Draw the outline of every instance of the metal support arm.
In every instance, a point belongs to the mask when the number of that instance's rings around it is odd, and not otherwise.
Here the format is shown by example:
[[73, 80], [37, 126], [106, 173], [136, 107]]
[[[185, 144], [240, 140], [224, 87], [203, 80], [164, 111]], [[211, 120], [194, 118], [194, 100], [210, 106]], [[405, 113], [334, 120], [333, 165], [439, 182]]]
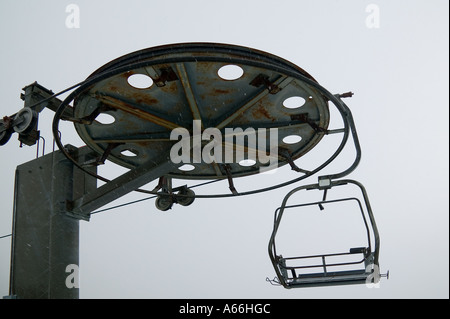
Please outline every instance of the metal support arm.
[[174, 164], [167, 155], [160, 158], [160, 159], [151, 161], [136, 168], [132, 169], [126, 173], [110, 181], [93, 191], [73, 201], [68, 203], [67, 208], [69, 215], [86, 220], [89, 220], [89, 214], [96, 209], [97, 209], [128, 193], [133, 191], [154, 180], [168, 173], [182, 164]]

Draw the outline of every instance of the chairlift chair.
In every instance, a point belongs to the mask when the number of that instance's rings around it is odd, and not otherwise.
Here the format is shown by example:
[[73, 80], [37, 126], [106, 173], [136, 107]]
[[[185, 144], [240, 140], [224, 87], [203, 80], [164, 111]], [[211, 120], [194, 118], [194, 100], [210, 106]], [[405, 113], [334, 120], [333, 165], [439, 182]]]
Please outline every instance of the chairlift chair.
[[[375, 221], [365, 189], [360, 183], [352, 180], [342, 180], [338, 181], [331, 181], [325, 188], [319, 184], [307, 185], [296, 188], [286, 195], [280, 207], [275, 211], [274, 226], [269, 243], [269, 255], [280, 284], [287, 288], [292, 288], [326, 286], [356, 284], [363, 284], [378, 283], [381, 276], [388, 275], [380, 275], [378, 259], [380, 238]], [[363, 247], [351, 247], [348, 251], [324, 254], [297, 256], [282, 256], [277, 250], [275, 239], [284, 213], [287, 208], [301, 208], [306, 206], [317, 205], [322, 209], [324, 204], [353, 200], [357, 201], [364, 223], [365, 230], [367, 234], [367, 245]], [[333, 187], [340, 187], [348, 184], [353, 184], [359, 187], [362, 193], [363, 204], [357, 197], [352, 197], [330, 200], [326, 200], [326, 192]], [[288, 199], [294, 194], [303, 190], [318, 190], [324, 192], [323, 200], [319, 201], [295, 205], [287, 205]], [[314, 259], [322, 261], [317, 263], [302, 264], [302, 262], [314, 260]], [[328, 260], [339, 255], [339, 262], [329, 262]], [[304, 273], [307, 270], [317, 270], [317, 272]], [[360, 258], [354, 259], [359, 254]], [[373, 233], [373, 245], [371, 239]], [[346, 270], [335, 270], [344, 268]]]

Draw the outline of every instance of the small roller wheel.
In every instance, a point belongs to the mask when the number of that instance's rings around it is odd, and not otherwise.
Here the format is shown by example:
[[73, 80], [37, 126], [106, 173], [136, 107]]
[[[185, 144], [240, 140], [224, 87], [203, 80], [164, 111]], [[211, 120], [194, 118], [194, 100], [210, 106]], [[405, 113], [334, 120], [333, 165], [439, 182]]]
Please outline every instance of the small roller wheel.
[[5, 145], [9, 140], [12, 134], [12, 131], [10, 130], [6, 130], [0, 133], [0, 145]]
[[33, 129], [37, 122], [38, 116], [37, 112], [27, 107], [25, 107], [19, 111], [16, 115], [14, 120], [20, 122], [13, 127], [13, 128], [15, 132], [24, 134], [28, 133]]
[[160, 196], [156, 199], [155, 204], [156, 208], [162, 211], [166, 211], [172, 208], [173, 204], [173, 201], [171, 197], [169, 196]]
[[192, 204], [194, 202], [195, 198], [195, 192], [190, 189], [186, 189], [181, 191], [180, 190], [179, 194], [184, 196], [181, 196], [177, 197], [177, 203], [178, 203], [183, 206], [188, 206]]
[[14, 132], [11, 126], [11, 118], [5, 116], [2, 121], [0, 118], [0, 145], [5, 145], [9, 140], [13, 132]]

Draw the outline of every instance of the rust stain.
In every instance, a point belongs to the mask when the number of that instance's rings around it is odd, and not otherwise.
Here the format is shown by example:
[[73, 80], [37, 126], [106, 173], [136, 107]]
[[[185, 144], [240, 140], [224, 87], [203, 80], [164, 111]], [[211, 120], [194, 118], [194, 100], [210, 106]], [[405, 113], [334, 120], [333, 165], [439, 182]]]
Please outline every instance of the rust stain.
[[[210, 90], [199, 95], [200, 100], [204, 100], [208, 98], [212, 98], [219, 97], [226, 95], [230, 95], [231, 97], [232, 92], [230, 89], [226, 89], [217, 88]], [[233, 101], [233, 99], [229, 99], [231, 100], [223, 100], [223, 102], [228, 104], [228, 103]]]
[[165, 86], [157, 88], [158, 89], [165, 93], [170, 94], [176, 94], [178, 91], [178, 81], [173, 81], [171, 82], [167, 82]]
[[118, 76], [123, 77], [127, 79], [128, 79], [128, 77], [136, 73], [132, 71], [128, 71], [123, 73], [122, 73]]
[[133, 94], [132, 97], [136, 103], [143, 105], [149, 105], [158, 104], [159, 102], [158, 100], [150, 95], [146, 94]]
[[229, 90], [218, 89], [214, 89], [214, 93], [219, 94], [228, 94], [229, 92]]
[[252, 114], [254, 118], [258, 119], [265, 118], [271, 120], [273, 123], [276, 120], [262, 104], [263, 103], [258, 103], [258, 105], [257, 107], [252, 109]]
[[[216, 71], [218, 70], [217, 63], [213, 62], [197, 62], [196, 65], [197, 70], [201, 72], [202, 73], [209, 73], [212, 71]], [[208, 56], [208, 53], [204, 54], [198, 54], [201, 56]]]

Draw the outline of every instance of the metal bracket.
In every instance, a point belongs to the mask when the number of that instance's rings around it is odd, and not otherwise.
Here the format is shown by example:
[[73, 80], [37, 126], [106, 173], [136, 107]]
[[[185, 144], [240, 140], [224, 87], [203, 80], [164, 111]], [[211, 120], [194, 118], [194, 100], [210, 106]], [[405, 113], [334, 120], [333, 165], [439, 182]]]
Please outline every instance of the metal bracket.
[[319, 189], [326, 189], [324, 190], [331, 188], [331, 179], [327, 176], [320, 176], [318, 179], [318, 183]]
[[158, 78], [154, 79], [155, 84], [159, 87], [162, 87], [166, 85], [166, 81], [167, 82], [178, 80], [178, 78], [176, 74], [171, 67], [166, 67], [168, 68], [161, 68], [160, 70], [160, 74]]
[[234, 184], [231, 172], [231, 167], [229, 164], [225, 164], [220, 166], [224, 169], [227, 176], [230, 191], [235, 195], [238, 195], [238, 193], [234, 185]]
[[95, 190], [73, 201], [67, 202], [67, 211], [71, 214], [88, 221], [90, 212], [101, 207], [118, 198], [158, 178], [167, 174], [172, 170], [182, 164], [174, 164], [166, 155], [158, 159], [153, 160], [133, 169], [108, 182]]
[[122, 144], [123, 143], [108, 143], [108, 145], [105, 150], [101, 157], [97, 159], [96, 163], [94, 164], [99, 165], [104, 164], [107, 158], [113, 149]]
[[[53, 97], [54, 93], [36, 82], [35, 82], [23, 88], [24, 93], [21, 93], [20, 97], [24, 102], [24, 107], [18, 112], [10, 116], [4, 116], [2, 120], [0, 120], [0, 145], [3, 145], [7, 143], [14, 132], [18, 133], [19, 136], [20, 146], [25, 145], [31, 146], [36, 144], [40, 137], [40, 133], [38, 129], [37, 130], [39, 114], [44, 108], [48, 108], [54, 111], [58, 108], [62, 101], [55, 97]], [[62, 116], [63, 119], [73, 117], [73, 107], [66, 107]]]
[[285, 158], [289, 165], [290, 165], [291, 169], [297, 172], [308, 174], [310, 173], [310, 171], [299, 168], [294, 162], [291, 155], [289, 151], [283, 148], [279, 147], [278, 150], [278, 154]]
[[264, 74], [260, 74], [254, 78], [250, 83], [250, 85], [257, 87], [261, 86], [265, 86], [268, 90], [270, 94], [275, 94], [282, 90], [281, 89], [278, 85], [277, 85], [269, 80], [269, 76], [268, 76]]
[[328, 130], [318, 126], [314, 121], [310, 119], [308, 113], [299, 113], [301, 114], [297, 114], [291, 115], [291, 120], [295, 121], [299, 121], [303, 123], [307, 123], [316, 133], [323, 133], [328, 134]]

